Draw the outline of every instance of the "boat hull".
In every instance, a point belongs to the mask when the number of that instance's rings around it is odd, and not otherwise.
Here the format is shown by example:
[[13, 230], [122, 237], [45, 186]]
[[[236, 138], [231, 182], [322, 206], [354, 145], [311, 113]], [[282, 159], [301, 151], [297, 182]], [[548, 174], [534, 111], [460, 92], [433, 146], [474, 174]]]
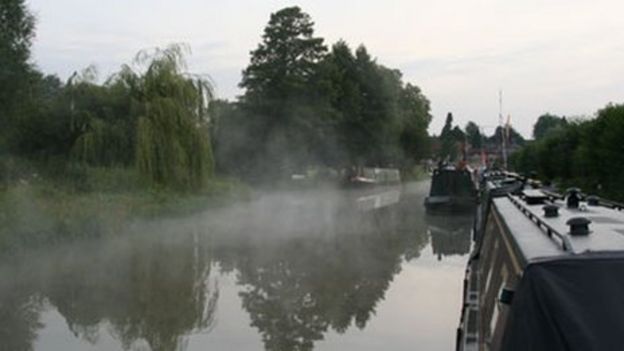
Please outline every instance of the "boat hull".
[[443, 196], [430, 196], [426, 198], [424, 204], [428, 214], [468, 214], [474, 212], [476, 208], [477, 202], [475, 197], [465, 197]]

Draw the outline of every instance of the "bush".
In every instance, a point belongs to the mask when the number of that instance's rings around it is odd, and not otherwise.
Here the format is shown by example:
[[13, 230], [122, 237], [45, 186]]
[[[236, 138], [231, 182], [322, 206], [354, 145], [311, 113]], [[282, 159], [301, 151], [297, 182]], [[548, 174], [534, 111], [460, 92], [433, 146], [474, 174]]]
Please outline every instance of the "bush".
[[536, 171], [541, 178], [548, 180], [556, 180], [563, 186], [573, 185], [582, 187], [585, 192], [594, 193], [620, 201], [624, 201], [624, 183], [620, 182], [624, 174], [624, 144], [622, 140], [624, 136], [624, 105], [609, 105], [599, 111], [595, 119], [579, 121], [568, 123], [564, 126], [525, 147], [513, 156], [513, 164], [518, 171], [525, 172]]

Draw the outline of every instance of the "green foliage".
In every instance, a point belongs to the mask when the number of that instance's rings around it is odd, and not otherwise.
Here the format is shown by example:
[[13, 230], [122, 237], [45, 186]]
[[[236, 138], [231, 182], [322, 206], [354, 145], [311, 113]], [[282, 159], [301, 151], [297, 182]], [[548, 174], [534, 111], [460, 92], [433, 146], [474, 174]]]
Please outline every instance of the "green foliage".
[[1, 13], [14, 19], [3, 24], [11, 27], [15, 39], [1, 38], [20, 44], [10, 48], [25, 66], [22, 78], [30, 93], [13, 115], [17, 116], [0, 137], [0, 142], [11, 146], [11, 153], [42, 163], [60, 162], [58, 174], [74, 172], [75, 164], [98, 168], [135, 168], [142, 180], [149, 185], [185, 191], [200, 189], [211, 176], [215, 165], [223, 173], [240, 177], [271, 180], [294, 173], [304, 173], [310, 168], [341, 168], [358, 165], [410, 167], [428, 154], [429, 144], [427, 129], [431, 119], [429, 102], [417, 86], [403, 83], [400, 72], [377, 63], [362, 44], [354, 53], [345, 42], [340, 41], [328, 52], [323, 39], [315, 36], [311, 18], [298, 7], [288, 7], [272, 14], [257, 49], [251, 52], [251, 59], [240, 84], [246, 91], [238, 102], [217, 101], [211, 104], [212, 90], [207, 80], [184, 72], [183, 47], [173, 46], [165, 49], [139, 53], [132, 66], [127, 66], [101, 84], [93, 66], [75, 74], [64, 84], [55, 76], [46, 76], [27, 66], [28, 50], [33, 33], [33, 21], [22, 1], [9, 1]]
[[243, 72], [243, 77], [240, 86], [246, 89], [245, 99], [252, 104], [263, 105], [269, 108], [268, 112], [280, 112], [272, 109], [270, 105], [294, 98], [302, 98], [301, 94], [310, 90], [308, 84], [314, 72], [315, 65], [323, 56], [326, 50], [323, 44], [323, 39], [314, 37], [313, 23], [309, 15], [302, 12], [300, 8], [295, 6], [285, 8], [271, 15], [269, 22], [264, 31], [261, 42], [256, 50], [252, 51], [250, 64]]
[[246, 143], [254, 143], [250, 149], [247, 145], [238, 145], [242, 152], [249, 152], [246, 160], [242, 160], [243, 168], [264, 178], [270, 178], [277, 174], [287, 174], [299, 171], [316, 156], [310, 145], [319, 142], [323, 128], [324, 115], [318, 113], [318, 107], [323, 105], [319, 96], [317, 66], [326, 51], [322, 38], [314, 37], [313, 24], [309, 16], [296, 7], [289, 7], [272, 14], [257, 49], [251, 52], [250, 64], [243, 72], [243, 76], [240, 86], [246, 89], [241, 101], [241, 108], [246, 117], [248, 127], [242, 127], [251, 133], [245, 135]]
[[[519, 145], [523, 145], [527, 142], [515, 129], [510, 126], [502, 127], [497, 127], [492, 135], [488, 137], [481, 134], [479, 126], [470, 120], [465, 127], [465, 131], [458, 126], [453, 126], [453, 115], [448, 112], [446, 120], [438, 140], [439, 149], [438, 154], [439, 159], [451, 162], [457, 161], [460, 156], [465, 153], [467, 144], [474, 149], [480, 149], [485, 148], [497, 150], [501, 150], [502, 139], [504, 135], [508, 149]], [[520, 162], [529, 162], [524, 160]]]
[[250, 176], [257, 167], [254, 163], [258, 150], [261, 146], [257, 140], [249, 137], [258, 131], [260, 120], [249, 115], [241, 108], [240, 104], [232, 103], [222, 100], [216, 100], [211, 103], [209, 108], [211, 115], [214, 120], [213, 129], [214, 137], [213, 137], [216, 168], [222, 173], [240, 176]]
[[620, 201], [624, 200], [624, 186], [620, 180], [624, 172], [624, 149], [622, 142], [622, 135], [624, 135], [624, 105], [609, 105], [599, 111], [595, 119], [567, 122], [552, 130], [539, 139], [526, 146], [513, 157], [514, 166], [522, 172], [536, 171], [540, 177], [549, 180], [556, 180], [565, 185], [574, 185], [582, 187], [584, 191], [591, 193], [597, 193]]
[[341, 141], [338, 145], [346, 150], [347, 157], [342, 164], [398, 165], [403, 160], [405, 151], [417, 157], [418, 140], [413, 139], [420, 137], [422, 129], [426, 130], [430, 119], [428, 102], [417, 87], [410, 85], [404, 85], [401, 79], [401, 73], [378, 64], [372, 58], [364, 46], [358, 47], [353, 56], [345, 43], [338, 42], [334, 47], [328, 58], [337, 73], [331, 81], [336, 91], [332, 104], [337, 113], [337, 132]]
[[494, 134], [488, 138], [488, 142], [495, 145], [502, 145], [502, 140], [504, 134], [506, 143], [508, 145], [525, 145], [526, 141], [523, 136], [519, 133], [511, 126], [505, 127], [498, 126], [495, 130]]
[[22, 100], [23, 104], [19, 111], [18, 117], [14, 119], [7, 139], [9, 148], [14, 153], [39, 158], [43, 158], [59, 154], [67, 154], [73, 142], [74, 135], [68, 131], [70, 122], [69, 115], [62, 109], [63, 85], [56, 76], [45, 76], [33, 71], [30, 76], [30, 98]]
[[445, 136], [449, 134], [452, 131], [453, 127], [453, 116], [451, 112], [448, 112], [445, 121], [445, 123], [441, 132], [440, 136]]
[[137, 57], [136, 63], [145, 65], [145, 73], [139, 74], [126, 67], [116, 79], [129, 87], [138, 112], [136, 155], [136, 165], [143, 178], [152, 184], [184, 190], [198, 189], [205, 185], [206, 181], [213, 173], [213, 157], [209, 137], [207, 121], [207, 103], [212, 97], [212, 88], [208, 81], [199, 77], [186, 75], [183, 71], [184, 64], [181, 46], [170, 46], [169, 48], [148, 53], [142, 51]]
[[9, 139], [17, 154], [45, 161], [51, 159], [69, 165], [75, 162], [97, 167], [136, 167], [145, 182], [156, 186], [184, 190], [196, 190], [204, 186], [213, 173], [213, 159], [208, 130], [209, 126], [207, 105], [212, 97], [212, 89], [207, 80], [184, 72], [183, 50], [178, 46], [172, 46], [166, 49], [140, 53], [135, 61], [137, 72], [129, 66], [124, 66], [121, 71], [110, 78], [103, 85], [97, 84], [97, 72], [92, 66], [79, 73], [75, 73], [64, 86], [56, 77], [32, 75], [32, 100], [25, 111], [15, 123]]
[[404, 153], [405, 159], [417, 160], [428, 157], [430, 149], [430, 141], [427, 130], [432, 118], [430, 114], [430, 105], [429, 101], [418, 87], [409, 83], [402, 89], [399, 101], [399, 105], [402, 111], [402, 122], [400, 138], [401, 147]]
[[[22, 173], [20, 182], [0, 187], [0, 254], [16, 254], [21, 250], [76, 239], [118, 235], [125, 227], [137, 219], [177, 217], [199, 212], [211, 208], [228, 205], [235, 201], [248, 200], [250, 196], [250, 190], [243, 184], [229, 180], [209, 179], [201, 191], [186, 194], [171, 190], [149, 188], [132, 169], [74, 165], [62, 171], [62, 178], [53, 178], [51, 169], [47, 174], [25, 180]], [[31, 166], [24, 164], [14, 168], [26, 169], [30, 174]], [[13, 163], [20, 163], [24, 160], [14, 160]]]
[[43, 84], [50, 83], [29, 63], [31, 42], [35, 34], [35, 19], [28, 9], [24, 0], [2, 0], [0, 4], [0, 136], [0, 155], [16, 150], [20, 142], [30, 136], [24, 133], [23, 126], [28, 122], [36, 122], [40, 107], [32, 103], [33, 98], [40, 98], [41, 89]]
[[79, 75], [74, 74], [67, 84], [63, 101], [69, 121], [68, 128], [75, 137], [73, 141], [71, 155], [73, 159], [95, 166], [129, 166], [133, 164], [135, 156], [136, 130], [137, 118], [132, 108], [132, 90], [122, 82], [111, 78], [105, 85], [96, 85], [96, 71], [92, 68], [88, 68]]
[[464, 142], [464, 134], [458, 126], [453, 127], [453, 116], [450, 111], [447, 115], [443, 128], [439, 137], [440, 141], [440, 148], [438, 156], [440, 160], [446, 160], [452, 162], [457, 160], [459, 153], [459, 148], [458, 144]]
[[31, 42], [34, 36], [35, 21], [34, 17], [28, 10], [24, 0], [1, 0], [0, 5], [0, 122], [3, 126], [3, 131], [7, 130], [6, 126], [14, 120], [16, 112], [20, 107], [22, 98], [26, 96], [29, 79], [32, 69], [29, 63]]
[[[208, 130], [207, 104], [212, 97], [212, 88], [206, 79], [185, 73], [181, 46], [172, 46], [166, 49], [138, 53], [135, 63], [140, 73], [127, 66], [102, 85], [97, 83], [97, 72], [93, 66], [75, 74], [63, 85], [58, 78], [41, 74], [28, 64], [31, 42], [34, 35], [34, 18], [29, 12], [23, 0], [7, 0], [0, 2], [0, 115], [3, 127], [0, 133], [0, 157], [5, 157], [9, 152], [44, 163], [54, 160], [65, 165], [64, 170], [69, 171], [75, 162], [98, 167], [136, 167], [146, 183], [179, 190], [197, 190], [204, 186], [213, 172], [213, 159]], [[5, 173], [11, 173], [4, 164], [0, 169]], [[7, 176], [0, 174], [4, 184]]]
[[482, 147], [483, 136], [481, 134], [479, 127], [475, 122], [471, 121], [469, 121], [465, 127], [466, 137], [468, 142], [471, 146], [472, 147], [477, 149], [481, 149]]
[[304, 173], [308, 168], [323, 167], [341, 168], [353, 165], [410, 166], [414, 161], [427, 155], [429, 146], [427, 128], [431, 119], [429, 102], [417, 86], [403, 83], [400, 71], [382, 66], [373, 59], [363, 45], [353, 52], [344, 41], [338, 41], [328, 53], [321, 38], [315, 37], [311, 18], [297, 7], [289, 7], [272, 14], [258, 48], [252, 52], [249, 66], [244, 70], [241, 85], [246, 90], [239, 103], [220, 102], [216, 104], [215, 147], [219, 171], [247, 178], [273, 179], [293, 173]]
[[557, 129], [560, 129], [566, 125], [567, 123], [566, 119], [564, 118], [549, 114], [545, 114], [540, 116], [534, 126], [533, 131], [533, 137], [537, 140], [541, 139], [549, 133]]

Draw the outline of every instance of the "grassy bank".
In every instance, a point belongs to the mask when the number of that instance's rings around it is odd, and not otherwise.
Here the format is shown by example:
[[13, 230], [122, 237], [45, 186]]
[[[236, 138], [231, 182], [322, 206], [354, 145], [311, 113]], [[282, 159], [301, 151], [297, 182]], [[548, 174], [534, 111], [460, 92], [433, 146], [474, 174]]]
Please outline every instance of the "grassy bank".
[[216, 179], [209, 181], [204, 188], [194, 192], [178, 192], [150, 187], [142, 184], [133, 170], [120, 168], [92, 168], [77, 166], [68, 167], [61, 171], [43, 167], [35, 167], [31, 164], [14, 164], [9, 168], [5, 167], [4, 179], [0, 188], [0, 254], [10, 254], [28, 248], [76, 239], [118, 235], [130, 223], [135, 220], [189, 215], [195, 212], [226, 205], [235, 201], [249, 198], [250, 194], [248, 187], [235, 181]]

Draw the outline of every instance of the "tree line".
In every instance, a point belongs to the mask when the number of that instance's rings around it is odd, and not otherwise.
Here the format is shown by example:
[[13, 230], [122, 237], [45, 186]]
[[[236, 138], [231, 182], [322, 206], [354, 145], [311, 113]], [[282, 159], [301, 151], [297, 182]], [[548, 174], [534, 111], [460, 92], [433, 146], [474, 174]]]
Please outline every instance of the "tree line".
[[288, 7], [272, 14], [257, 48], [251, 52], [250, 64], [244, 69], [240, 86], [245, 91], [237, 101], [219, 101], [214, 104], [215, 129], [214, 133], [217, 168], [225, 173], [257, 179], [301, 173], [312, 167], [325, 167], [337, 169], [353, 166], [374, 166], [407, 167], [427, 154], [429, 141], [427, 129], [431, 119], [429, 102], [417, 86], [403, 82], [400, 71], [386, 67], [376, 62], [363, 44], [353, 51], [345, 41], [339, 41], [328, 48], [322, 38], [315, 36], [312, 19], [298, 7]]
[[43, 74], [30, 61], [30, 45], [35, 33], [35, 20], [22, 0], [8, 0], [0, 5], [1, 30], [0, 43], [0, 113], [3, 127], [0, 136], [2, 167], [0, 174], [6, 179], [13, 170], [7, 159], [8, 153], [45, 163], [63, 165], [76, 164], [100, 167], [133, 167], [145, 183], [179, 190], [200, 189], [213, 173], [213, 156], [208, 131], [208, 104], [212, 97], [212, 87], [206, 79], [186, 72], [183, 55], [184, 46], [173, 45], [166, 48], [140, 52], [131, 65], [125, 65], [102, 84], [97, 83], [97, 71], [91, 67], [73, 75], [64, 83], [56, 76]]
[[486, 149], [500, 149], [504, 137], [508, 145], [523, 145], [527, 142], [522, 135], [509, 125], [496, 127], [492, 135], [489, 136], [484, 133], [479, 125], [473, 121], [468, 121], [463, 130], [459, 125], [453, 125], [453, 114], [449, 112], [446, 117], [445, 123], [439, 136], [433, 138], [433, 143], [435, 147], [435, 156], [439, 161], [454, 162], [458, 161], [467, 156], [466, 153], [469, 149], [479, 151]]
[[30, 60], [30, 46], [35, 33], [35, 20], [23, 0], [9, 0], [0, 4], [0, 111], [3, 127], [0, 133], [0, 169], [5, 179], [10, 172], [8, 154], [42, 163], [99, 167], [120, 167], [134, 170], [145, 183], [168, 188], [187, 190], [200, 188], [215, 172], [248, 180], [269, 180], [313, 169], [339, 169], [358, 165], [407, 167], [427, 154], [429, 142], [427, 128], [431, 119], [429, 102], [417, 86], [403, 82], [400, 71], [378, 64], [363, 45], [353, 51], [343, 40], [327, 48], [323, 38], [315, 36], [312, 19], [298, 7], [288, 7], [272, 14], [257, 48], [251, 52], [249, 65], [243, 70], [240, 86], [245, 93], [234, 101], [216, 100], [209, 79], [187, 72], [184, 60], [185, 46], [172, 45], [164, 49], [141, 51], [132, 62], [99, 84], [96, 69], [90, 67], [62, 82], [57, 76], [43, 74]]
[[595, 118], [589, 119], [570, 119], [548, 114], [540, 117], [534, 127], [534, 141], [512, 156], [513, 164], [518, 171], [525, 172], [536, 172], [539, 177], [544, 180], [566, 186], [577, 186], [582, 188], [585, 192], [598, 194], [619, 201], [624, 201], [624, 185], [621, 181], [621, 177], [624, 172], [624, 150], [622, 140], [624, 133], [624, 104], [610, 104], [596, 113]]

